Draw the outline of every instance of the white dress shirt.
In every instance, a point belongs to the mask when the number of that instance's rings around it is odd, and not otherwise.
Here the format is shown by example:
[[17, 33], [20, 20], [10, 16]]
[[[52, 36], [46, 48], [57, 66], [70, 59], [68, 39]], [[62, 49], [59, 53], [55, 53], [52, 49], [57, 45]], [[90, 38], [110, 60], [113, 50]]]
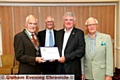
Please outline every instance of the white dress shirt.
[[64, 31], [65, 31], [64, 36], [63, 43], [62, 52], [62, 56], [64, 56], [64, 51], [69, 37], [73, 28], [72, 28], [68, 31], [67, 32], [65, 28]]
[[50, 42], [49, 38], [50, 30], [52, 32], [53, 40], [53, 42], [55, 42], [54, 39], [54, 33], [52, 28], [52, 30], [46, 29], [46, 33], [45, 40], [45, 46], [49, 46], [49, 40]]

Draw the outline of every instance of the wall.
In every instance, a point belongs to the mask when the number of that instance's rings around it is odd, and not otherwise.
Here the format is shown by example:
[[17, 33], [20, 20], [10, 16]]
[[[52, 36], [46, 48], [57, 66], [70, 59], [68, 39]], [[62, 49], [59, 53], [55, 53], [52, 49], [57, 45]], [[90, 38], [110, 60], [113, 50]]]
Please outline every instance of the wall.
[[2, 55], [2, 35], [1, 24], [1, 18], [0, 20], [0, 55]]
[[86, 34], [85, 26], [84, 24], [87, 18], [90, 16], [96, 17], [100, 23], [99, 26], [98, 30], [101, 32], [103, 32], [111, 35], [112, 39], [114, 39], [114, 16], [115, 6], [113, 5], [109, 5], [105, 6], [56, 6], [58, 7], [54, 6], [48, 7], [43, 6], [39, 7], [33, 6], [1, 6], [0, 9], [0, 14], [2, 26], [2, 32], [3, 50], [3, 54], [13, 54], [14, 52], [13, 47], [14, 35], [18, 33], [24, 29], [25, 27], [25, 19], [27, 15], [32, 14], [36, 16], [39, 20], [38, 27], [38, 31], [45, 29], [45, 22], [44, 22], [47, 16], [50, 15], [54, 17], [55, 19], [55, 29], [59, 30], [59, 29], [63, 28], [63, 23], [62, 18], [64, 13], [68, 11], [71, 11], [75, 13], [77, 18], [75, 27], [76, 27], [83, 30], [85, 33]]

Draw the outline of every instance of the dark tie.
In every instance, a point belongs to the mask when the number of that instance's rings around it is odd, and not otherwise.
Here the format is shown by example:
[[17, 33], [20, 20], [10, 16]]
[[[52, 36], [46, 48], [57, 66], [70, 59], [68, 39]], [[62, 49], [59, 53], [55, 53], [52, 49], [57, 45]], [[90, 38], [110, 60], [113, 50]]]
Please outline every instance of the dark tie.
[[32, 36], [32, 40], [35, 45], [37, 45], [37, 42], [35, 38], [33, 33], [30, 35]]
[[49, 34], [50, 32], [49, 37], [49, 46], [54, 46], [53, 38], [52, 33], [50, 30]]

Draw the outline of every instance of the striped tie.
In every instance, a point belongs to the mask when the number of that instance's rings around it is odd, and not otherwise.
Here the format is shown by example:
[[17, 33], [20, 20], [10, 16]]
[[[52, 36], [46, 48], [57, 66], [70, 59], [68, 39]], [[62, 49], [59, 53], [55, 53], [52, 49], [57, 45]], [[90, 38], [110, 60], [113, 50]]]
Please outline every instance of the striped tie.
[[50, 30], [49, 34], [50, 32], [49, 37], [49, 46], [53, 47], [54, 45], [52, 33]]

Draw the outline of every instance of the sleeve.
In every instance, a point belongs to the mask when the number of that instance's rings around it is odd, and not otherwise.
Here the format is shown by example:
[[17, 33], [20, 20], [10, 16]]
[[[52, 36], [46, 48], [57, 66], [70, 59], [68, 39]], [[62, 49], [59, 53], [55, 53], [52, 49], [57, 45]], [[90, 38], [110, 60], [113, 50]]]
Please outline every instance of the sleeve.
[[84, 57], [82, 57], [81, 60], [81, 66], [82, 74], [84, 74]]
[[113, 51], [111, 37], [109, 36], [107, 37], [106, 48], [106, 75], [111, 76], [113, 76]]
[[[84, 55], [85, 54], [85, 39], [84, 39], [84, 34], [83, 31], [78, 32], [76, 35], [77, 35], [78, 39], [75, 43], [76, 45], [73, 46], [73, 47], [70, 48], [73, 48], [74, 47], [74, 48], [77, 48], [70, 53], [70, 54], [68, 54], [65, 57], [66, 58], [66, 61], [71, 61], [77, 58], [80, 58], [81, 59]], [[74, 42], [73, 43], [74, 43]]]
[[20, 35], [16, 35], [14, 38], [14, 47], [15, 55], [17, 60], [23, 63], [26, 63], [31, 65], [35, 65], [36, 64], [35, 59], [35, 57], [31, 56], [25, 54], [25, 50], [23, 41], [21, 36]]

